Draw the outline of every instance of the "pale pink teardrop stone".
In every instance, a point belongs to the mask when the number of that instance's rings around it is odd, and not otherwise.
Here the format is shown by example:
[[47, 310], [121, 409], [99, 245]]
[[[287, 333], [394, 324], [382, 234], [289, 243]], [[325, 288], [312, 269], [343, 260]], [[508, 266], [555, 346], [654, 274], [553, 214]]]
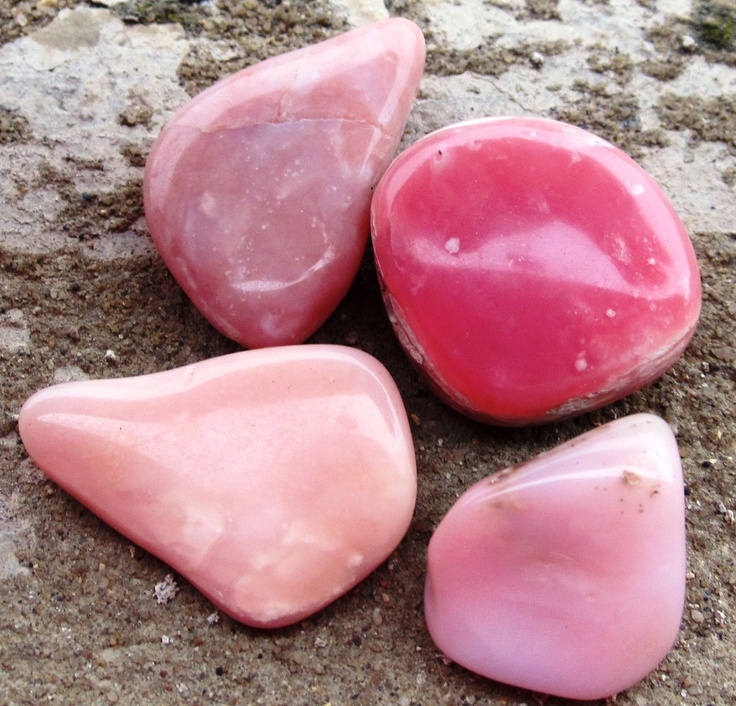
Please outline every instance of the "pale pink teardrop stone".
[[486, 677], [528, 689], [574, 699], [596, 699], [610, 696], [637, 683], [659, 664], [676, 640], [683, 609], [686, 570], [683, 480], [677, 445], [668, 424], [656, 416], [640, 414], [614, 421], [526, 462], [491, 476], [474, 485], [454, 504], [435, 532], [429, 545], [425, 608], [427, 623], [436, 645], [452, 660]]
[[144, 177], [145, 214], [153, 240], [173, 275], [205, 317], [224, 334], [250, 348], [300, 343], [313, 333], [334, 310], [354, 279], [368, 238], [371, 192], [397, 149], [423, 71], [425, 48], [421, 30], [407, 19], [390, 18], [256, 64], [222, 80], [187, 103], [168, 123], [149, 154]]
[[19, 425], [22, 439], [33, 460], [51, 478], [109, 524], [180, 572], [226, 613], [250, 626], [273, 627], [291, 624], [322, 608], [364, 578], [393, 551], [409, 527], [416, 496], [416, 470], [411, 436], [401, 398], [387, 370], [371, 356], [356, 350], [337, 346], [303, 346], [237, 353], [170, 371], [135, 378], [64, 383], [36, 393], [22, 408]]

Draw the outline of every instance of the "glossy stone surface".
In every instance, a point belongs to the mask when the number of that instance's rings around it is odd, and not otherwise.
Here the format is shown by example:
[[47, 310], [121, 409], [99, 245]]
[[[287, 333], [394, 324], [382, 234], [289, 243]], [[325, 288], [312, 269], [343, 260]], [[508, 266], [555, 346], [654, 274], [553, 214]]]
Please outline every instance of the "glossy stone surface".
[[692, 336], [699, 315], [701, 296], [699, 273], [691, 243], [677, 215], [655, 181], [624, 153], [589, 132], [557, 122], [532, 118], [498, 118], [460, 124], [430, 134], [402, 153], [382, 177], [373, 202], [372, 225], [375, 255], [389, 316], [405, 351], [442, 398], [462, 412], [483, 421], [505, 425], [540, 423], [569, 417], [616, 400], [656, 379], [679, 357]]
[[149, 155], [144, 178], [145, 212], [152, 238], [169, 269], [204, 316], [224, 334], [250, 348], [301, 343], [329, 317], [348, 289], [358, 269], [369, 233], [369, 212], [372, 189], [394, 155], [411, 108], [424, 65], [424, 40], [418, 27], [406, 19], [392, 18], [357, 29], [323, 42], [258, 63], [218, 82], [185, 105], [166, 126]]
[[38, 392], [22, 408], [19, 424], [22, 439], [33, 460], [51, 478], [122, 534], [168, 563], [235, 619], [260, 628], [291, 624], [322, 608], [364, 578], [394, 550], [408, 528], [416, 498], [416, 470], [411, 436], [401, 398], [388, 372], [374, 358], [357, 350], [336, 346], [303, 346], [237, 353], [170, 371], [135, 378], [67, 383]]
[[438, 526], [429, 544], [425, 610], [429, 630], [438, 647], [454, 661], [486, 677], [532, 690], [575, 699], [601, 699], [630, 687], [649, 673], [664, 658], [676, 639], [683, 608], [686, 570], [683, 481], [676, 441], [666, 422], [652, 415], [638, 414], [609, 423], [533, 459], [482, 480], [462, 495]]

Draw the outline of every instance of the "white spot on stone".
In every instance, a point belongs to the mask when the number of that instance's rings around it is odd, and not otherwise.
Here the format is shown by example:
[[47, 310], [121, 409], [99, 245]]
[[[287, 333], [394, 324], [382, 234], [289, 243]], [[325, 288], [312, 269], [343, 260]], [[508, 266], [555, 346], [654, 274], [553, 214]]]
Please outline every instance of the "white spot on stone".
[[210, 218], [217, 218], [217, 203], [215, 197], [209, 192], [205, 192], [201, 198], [200, 204], [202, 212]]
[[682, 49], [689, 52], [694, 51], [697, 47], [697, 42], [692, 36], [688, 35], [681, 35], [680, 41]]
[[656, 263], [656, 259], [652, 257], [653, 258], [649, 258], [648, 263], [648, 264], [653, 265], [657, 264]]
[[358, 568], [363, 564], [364, 560], [364, 556], [359, 552], [355, 552], [350, 555], [348, 559], [348, 565], [352, 568]]
[[454, 237], [447, 240], [444, 246], [444, 248], [448, 253], [453, 254], [458, 254], [460, 247], [460, 243], [459, 238]]
[[606, 316], [610, 318], [614, 318], [616, 315], [616, 311], [610, 308], [606, 310]]
[[612, 235], [612, 255], [620, 262], [624, 264], [629, 264], [631, 261], [631, 256], [628, 245], [624, 238], [617, 235]]
[[628, 191], [633, 195], [640, 195], [644, 193], [646, 188], [641, 184], [634, 184], [628, 186]]
[[260, 572], [267, 568], [275, 565], [277, 561], [276, 556], [273, 552], [261, 552], [261, 553], [253, 557], [251, 561], [251, 566], [254, 571]]
[[587, 360], [583, 357], [584, 353], [575, 361], [575, 367], [578, 372], [582, 372], [586, 370], [588, 366]]

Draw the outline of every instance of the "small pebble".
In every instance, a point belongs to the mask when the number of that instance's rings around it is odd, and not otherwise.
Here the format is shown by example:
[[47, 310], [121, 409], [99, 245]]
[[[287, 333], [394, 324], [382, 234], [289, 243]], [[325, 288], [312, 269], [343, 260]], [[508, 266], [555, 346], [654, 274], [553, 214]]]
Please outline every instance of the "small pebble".
[[692, 36], [688, 35], [683, 35], [680, 40], [681, 45], [682, 49], [689, 52], [694, 51], [697, 47], [697, 42]]
[[179, 591], [179, 588], [176, 583], [172, 574], [167, 574], [162, 581], [155, 585], [154, 590], [154, 597], [159, 605], [166, 605], [174, 599]]
[[535, 51], [530, 54], [530, 61], [533, 67], [537, 69], [541, 69], [545, 62], [545, 57], [539, 52]]

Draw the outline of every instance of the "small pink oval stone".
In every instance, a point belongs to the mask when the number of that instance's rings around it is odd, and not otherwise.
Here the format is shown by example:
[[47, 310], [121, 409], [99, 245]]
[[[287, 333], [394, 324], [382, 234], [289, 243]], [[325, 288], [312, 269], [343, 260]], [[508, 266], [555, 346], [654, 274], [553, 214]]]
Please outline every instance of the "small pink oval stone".
[[559, 122], [532, 118], [495, 118], [460, 124], [430, 134], [402, 153], [382, 177], [373, 202], [372, 225], [375, 256], [389, 316], [406, 353], [445, 401], [471, 417], [505, 426], [539, 423], [570, 417], [618, 399], [658, 378], [681, 354], [694, 332], [701, 302], [700, 278], [692, 245], [674, 210], [654, 180], [621, 150], [588, 132]]
[[450, 658], [482, 676], [525, 688], [572, 699], [596, 699], [610, 696], [637, 683], [659, 664], [676, 640], [683, 609], [686, 571], [683, 479], [676, 441], [666, 422], [652, 415], [639, 414], [614, 421], [528, 461], [484, 479], [465, 492], [438, 526], [429, 544], [425, 607], [427, 623], [435, 643]]
[[408, 528], [416, 500], [416, 471], [412, 441], [404, 407], [392, 378], [377, 360], [357, 350], [335, 346], [301, 346], [238, 353], [147, 376], [60, 384], [37, 393], [22, 407], [19, 424], [23, 442], [33, 460], [50, 477], [111, 526], [173, 567], [233, 618], [256, 627], [276, 627], [294, 623], [322, 608], [363, 579], [395, 549]]
[[369, 235], [369, 211], [373, 188], [396, 152], [423, 70], [425, 47], [420, 29], [407, 19], [392, 18], [357, 29], [309, 47], [260, 62], [216, 83], [184, 106], [165, 127], [149, 155], [144, 176], [145, 213], [153, 241], [171, 272], [199, 310], [221, 332], [249, 348], [301, 343], [324, 322], [344, 296], [356, 274]]

